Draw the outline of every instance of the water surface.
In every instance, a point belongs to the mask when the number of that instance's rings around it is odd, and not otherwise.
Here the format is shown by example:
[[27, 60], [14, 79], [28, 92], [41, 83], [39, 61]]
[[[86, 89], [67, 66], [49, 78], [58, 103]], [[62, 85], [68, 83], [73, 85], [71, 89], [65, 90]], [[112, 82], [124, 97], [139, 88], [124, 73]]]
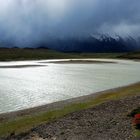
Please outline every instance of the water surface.
[[[89, 94], [108, 89], [126, 85], [129, 84], [140, 81], [140, 62], [129, 61], [123, 60], [108, 60], [104, 59], [103, 61], [113, 61], [118, 63], [96, 63], [86, 64], [82, 63], [78, 64], [74, 64], [70, 63], [70, 64], [65, 63], [63, 64], [47, 63], [47, 60], [37, 61], [29, 61], [7, 62], [0, 62], [0, 113], [12, 111], [19, 110], [36, 106], [50, 103], [71, 98]], [[31, 67], [36, 66], [37, 67]]]

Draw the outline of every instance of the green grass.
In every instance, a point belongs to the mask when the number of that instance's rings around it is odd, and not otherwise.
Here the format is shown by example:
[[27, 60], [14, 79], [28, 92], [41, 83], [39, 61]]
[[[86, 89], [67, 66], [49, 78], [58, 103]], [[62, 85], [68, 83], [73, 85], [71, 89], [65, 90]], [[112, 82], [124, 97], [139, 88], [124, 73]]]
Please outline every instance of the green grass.
[[134, 130], [134, 134], [136, 138], [140, 138], [140, 130], [136, 129]]
[[13, 120], [2, 122], [0, 124], [0, 136], [6, 136], [13, 132], [14, 132], [17, 134], [23, 132], [25, 132], [36, 126], [40, 124], [49, 122], [62, 117], [70, 113], [93, 107], [97, 105], [99, 105], [105, 102], [112, 100], [117, 100], [124, 97], [129, 96], [140, 94], [140, 83], [134, 85], [118, 89], [118, 90], [108, 92], [100, 95], [95, 98], [85, 102], [77, 103], [65, 106], [64, 108], [58, 110], [54, 110], [47, 112], [37, 114], [39, 115], [34, 115], [24, 116], [19, 118], [15, 118], [15, 120]]
[[125, 53], [119, 56], [120, 58], [129, 59], [140, 59], [140, 52], [128, 52], [130, 53]]
[[60, 59], [77, 58], [115, 58], [136, 59], [140, 59], [140, 52], [134, 53], [67, 53], [59, 52], [51, 50], [45, 49], [22, 49], [18, 48], [4, 49], [0, 48], [0, 61], [5, 61], [22, 60], [30, 60], [47, 59]]

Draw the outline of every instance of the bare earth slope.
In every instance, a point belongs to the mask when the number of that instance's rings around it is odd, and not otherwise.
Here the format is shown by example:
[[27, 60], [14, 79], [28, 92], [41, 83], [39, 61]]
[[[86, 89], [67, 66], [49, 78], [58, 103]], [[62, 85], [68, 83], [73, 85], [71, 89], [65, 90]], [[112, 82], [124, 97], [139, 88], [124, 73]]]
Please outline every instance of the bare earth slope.
[[126, 140], [131, 140], [135, 139], [134, 134], [134, 132], [131, 121], [132, 121], [130, 117], [127, 116], [133, 109], [139, 106], [140, 106], [140, 94], [139, 96], [135, 96], [127, 97], [123, 99], [114, 101], [110, 101], [97, 106], [89, 109], [69, 114], [63, 118], [53, 122], [41, 125], [36, 128], [33, 129], [27, 133], [7, 138], [7, 140], [44, 140], [42, 139], [49, 140]]

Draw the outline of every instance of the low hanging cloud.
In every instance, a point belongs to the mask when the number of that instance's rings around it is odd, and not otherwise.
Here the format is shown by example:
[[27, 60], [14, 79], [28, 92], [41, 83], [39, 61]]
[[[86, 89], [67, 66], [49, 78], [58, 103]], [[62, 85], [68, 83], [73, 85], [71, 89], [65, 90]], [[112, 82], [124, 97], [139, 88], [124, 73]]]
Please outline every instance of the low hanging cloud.
[[4, 0], [0, 0], [0, 41], [11, 42], [19, 46], [24, 46], [33, 44], [37, 44], [41, 42], [48, 41], [58, 38], [84, 37], [86, 37], [92, 34], [108, 34], [113, 35], [117, 34], [121, 36], [129, 36], [138, 37], [140, 33], [140, 0]]

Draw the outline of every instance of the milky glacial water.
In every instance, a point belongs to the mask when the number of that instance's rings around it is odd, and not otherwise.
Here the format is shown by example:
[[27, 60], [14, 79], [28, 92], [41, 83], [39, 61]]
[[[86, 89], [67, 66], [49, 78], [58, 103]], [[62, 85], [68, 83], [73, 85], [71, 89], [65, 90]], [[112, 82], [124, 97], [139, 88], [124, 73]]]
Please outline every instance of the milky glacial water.
[[[122, 86], [130, 84], [136, 82], [140, 81], [140, 62], [131, 61], [123, 60], [117, 60], [103, 59], [103, 61], [114, 61], [118, 63], [112, 63], [78, 64], [59, 64], [47, 63], [48, 62], [47, 60], [37, 61], [29, 61], [7, 62], [0, 62], [0, 113], [8, 112], [13, 111], [24, 109], [41, 105], [48, 104], [54, 102], [72, 98], [90, 94], [101, 91]], [[37, 65], [37, 68], [32, 66]], [[43, 67], [38, 66], [43, 64]], [[19, 65], [22, 67], [15, 67]], [[13, 66], [9, 68], [7, 66]], [[40, 63], [41, 62], [46, 62], [46, 63]]]

